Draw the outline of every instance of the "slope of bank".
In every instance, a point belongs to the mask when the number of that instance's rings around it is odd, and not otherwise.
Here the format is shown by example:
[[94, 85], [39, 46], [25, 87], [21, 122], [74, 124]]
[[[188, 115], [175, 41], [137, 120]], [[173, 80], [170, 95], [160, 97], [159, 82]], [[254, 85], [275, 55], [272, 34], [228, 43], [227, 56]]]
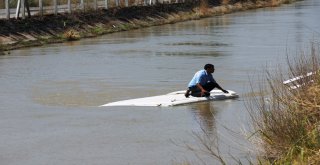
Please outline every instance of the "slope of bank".
[[52, 43], [62, 42], [84, 38], [93, 37], [109, 33], [146, 27], [173, 23], [224, 14], [233, 12], [266, 7], [271, 7], [281, 5], [281, 4], [294, 2], [296, 0], [270, 0], [262, 1], [236, 3], [231, 5], [229, 4], [209, 7], [193, 3], [163, 4], [152, 6], [135, 6], [124, 8], [114, 8], [106, 10], [103, 9], [89, 13], [77, 13], [69, 14], [47, 15], [43, 17], [36, 16], [23, 20], [20, 19], [0, 20], [0, 52], [15, 49], [32, 46], [37, 46]]

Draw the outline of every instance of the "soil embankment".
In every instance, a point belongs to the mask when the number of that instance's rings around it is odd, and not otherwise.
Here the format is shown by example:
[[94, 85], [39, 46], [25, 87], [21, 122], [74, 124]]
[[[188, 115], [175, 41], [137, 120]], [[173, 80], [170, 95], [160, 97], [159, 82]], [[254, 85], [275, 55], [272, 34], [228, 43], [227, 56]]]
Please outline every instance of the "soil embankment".
[[92, 37], [115, 32], [146, 27], [179, 22], [183, 21], [224, 14], [233, 12], [266, 7], [277, 6], [286, 3], [292, 2], [295, 0], [270, 0], [264, 1], [251, 2], [239, 2], [231, 5], [229, 4], [216, 6], [208, 5], [205, 6], [193, 3], [189, 4], [164, 4], [152, 6], [135, 6], [124, 8], [114, 8], [106, 10], [100, 10], [90, 13], [77, 13], [69, 14], [47, 15], [43, 17], [35, 16], [24, 20], [20, 19], [0, 20], [0, 52], [29, 46], [37, 46], [52, 43], [63, 42], [71, 40], [77, 40], [83, 38]]

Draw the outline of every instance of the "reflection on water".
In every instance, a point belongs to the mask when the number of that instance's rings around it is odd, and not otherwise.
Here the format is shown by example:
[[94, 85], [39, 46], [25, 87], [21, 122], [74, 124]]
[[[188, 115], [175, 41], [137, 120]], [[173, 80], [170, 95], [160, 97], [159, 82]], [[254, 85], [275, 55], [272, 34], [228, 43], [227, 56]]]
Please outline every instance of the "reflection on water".
[[199, 123], [200, 127], [207, 133], [210, 134], [214, 134], [215, 128], [215, 114], [217, 113], [212, 104], [212, 102], [199, 102], [201, 103], [196, 103], [189, 106], [194, 114], [194, 116]]

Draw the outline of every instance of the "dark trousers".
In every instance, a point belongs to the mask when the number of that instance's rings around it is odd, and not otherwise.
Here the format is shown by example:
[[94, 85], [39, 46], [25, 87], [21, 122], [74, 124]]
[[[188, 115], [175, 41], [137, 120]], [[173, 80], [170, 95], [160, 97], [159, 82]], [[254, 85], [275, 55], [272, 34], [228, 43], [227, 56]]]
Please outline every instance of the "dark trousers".
[[205, 95], [201, 95], [201, 89], [196, 86], [192, 87], [189, 87], [190, 92], [191, 90], [191, 95], [194, 97], [206, 97], [210, 96], [210, 91], [214, 89], [216, 86], [217, 88], [217, 83], [213, 82], [209, 82], [211, 83], [208, 83], [202, 86], [208, 93], [204, 94]]

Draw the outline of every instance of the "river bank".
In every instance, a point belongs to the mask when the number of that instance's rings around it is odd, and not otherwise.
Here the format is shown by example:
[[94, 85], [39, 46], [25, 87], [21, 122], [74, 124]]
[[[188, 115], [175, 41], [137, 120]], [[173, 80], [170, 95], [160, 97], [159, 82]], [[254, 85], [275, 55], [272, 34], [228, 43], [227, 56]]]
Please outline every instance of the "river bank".
[[76, 12], [72, 14], [47, 15], [43, 17], [35, 16], [31, 18], [23, 20], [20, 19], [0, 20], [0, 51], [6, 51], [25, 47], [38, 46], [46, 44], [64, 42], [72, 40], [77, 40], [84, 38], [93, 37], [109, 33], [117, 32], [146, 27], [168, 24], [190, 20], [192, 20], [224, 14], [241, 11], [266, 7], [274, 7], [282, 4], [295, 2], [295, 0], [270, 0], [266, 1], [246, 2], [232, 4], [228, 4], [216, 6], [204, 5], [194, 3], [176, 4], [163, 4], [152, 6], [136, 6], [125, 8], [114, 8], [106, 10], [102, 9], [97, 11], [98, 12], [86, 13]]
[[[259, 87], [260, 93], [255, 96], [256, 101], [251, 100], [252, 107], [248, 108], [253, 122], [254, 130], [253, 136], [257, 137], [256, 144], [263, 150], [259, 158], [262, 164], [320, 164], [320, 126], [319, 128], [320, 114], [319, 108], [320, 102], [317, 98], [320, 96], [320, 87], [319, 83], [320, 78], [318, 73], [319, 69], [319, 44], [314, 43], [310, 46], [310, 50], [302, 52], [298, 55], [297, 60], [288, 61], [289, 68], [286, 74], [279, 70], [271, 74], [267, 75], [266, 81], [268, 81], [266, 87]], [[285, 84], [278, 82], [284, 82], [283, 75], [287, 74], [290, 77], [296, 77]], [[262, 95], [266, 90], [269, 94], [267, 97]]]

